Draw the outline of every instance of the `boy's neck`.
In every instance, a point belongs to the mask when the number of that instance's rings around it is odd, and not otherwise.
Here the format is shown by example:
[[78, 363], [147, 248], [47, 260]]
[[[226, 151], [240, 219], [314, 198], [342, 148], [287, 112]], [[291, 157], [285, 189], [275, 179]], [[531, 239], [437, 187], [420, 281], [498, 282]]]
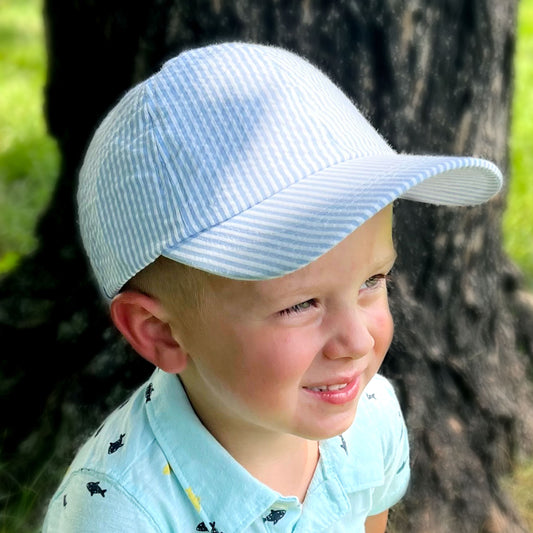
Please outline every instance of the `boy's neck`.
[[261, 482], [284, 496], [295, 496], [303, 502], [318, 462], [319, 456], [318, 442], [305, 439], [290, 435], [285, 435], [275, 439], [266, 439], [254, 445], [241, 441], [237, 446], [233, 443], [225, 447], [232, 456], [238, 462], [254, 477]]
[[204, 405], [204, 397], [193, 398], [181, 378], [192, 406], [203, 424], [232, 457], [254, 477], [261, 482], [284, 496], [295, 496], [303, 502], [318, 462], [319, 456], [319, 446], [317, 441], [310, 440], [287, 433], [278, 433], [239, 422], [236, 424], [234, 419], [217, 411], [216, 417], [211, 414], [217, 410], [208, 404]]

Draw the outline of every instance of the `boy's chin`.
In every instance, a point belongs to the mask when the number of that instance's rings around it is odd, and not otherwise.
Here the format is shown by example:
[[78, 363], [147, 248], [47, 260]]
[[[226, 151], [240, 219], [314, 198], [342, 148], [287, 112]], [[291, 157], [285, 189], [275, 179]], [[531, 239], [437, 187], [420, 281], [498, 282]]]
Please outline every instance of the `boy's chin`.
[[356, 413], [356, 408], [350, 414], [346, 414], [342, 420], [338, 420], [333, 423], [324, 423], [316, 426], [305, 435], [299, 435], [309, 440], [322, 441], [337, 437], [347, 431], [352, 425], [354, 421]]

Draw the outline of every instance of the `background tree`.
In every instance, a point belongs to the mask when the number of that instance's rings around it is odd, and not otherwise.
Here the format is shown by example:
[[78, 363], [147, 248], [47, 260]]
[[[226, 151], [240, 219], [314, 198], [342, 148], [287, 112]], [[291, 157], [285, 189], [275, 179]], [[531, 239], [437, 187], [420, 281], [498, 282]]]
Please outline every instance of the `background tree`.
[[[128, 349], [110, 325], [106, 311], [91, 278], [78, 240], [73, 193], [85, 146], [99, 121], [126, 89], [159, 68], [162, 62], [182, 49], [216, 41], [238, 39], [282, 45], [300, 53], [319, 65], [350, 95], [397, 150], [431, 153], [466, 153], [490, 158], [506, 171], [517, 0], [368, 0], [364, 2], [313, 0], [294, 2], [239, 0], [131, 2], [127, 0], [91, 1], [45, 0], [49, 61], [46, 116], [62, 155], [62, 169], [53, 198], [38, 228], [40, 247], [0, 284], [0, 332], [5, 352], [0, 361], [2, 461], [10, 466], [0, 470], [0, 496], [14, 502], [21, 485], [32, 483], [40, 503], [44, 505], [79, 443], [152, 370]], [[487, 205], [468, 209], [437, 208], [402, 202], [396, 203], [399, 259], [391, 299], [397, 327], [395, 339], [383, 371], [394, 380], [406, 415], [412, 441], [413, 482], [401, 508], [392, 514], [392, 525], [401, 532], [514, 532], [527, 531], [498, 483], [520, 455], [533, 451], [533, 386], [528, 379], [533, 367], [533, 310], [522, 290], [520, 274], [502, 252], [501, 221], [506, 199], [504, 193]]]

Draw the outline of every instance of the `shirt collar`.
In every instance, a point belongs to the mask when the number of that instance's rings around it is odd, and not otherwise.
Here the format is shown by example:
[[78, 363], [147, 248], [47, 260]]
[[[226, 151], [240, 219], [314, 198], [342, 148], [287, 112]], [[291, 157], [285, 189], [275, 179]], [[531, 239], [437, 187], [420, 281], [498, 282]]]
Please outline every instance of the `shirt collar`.
[[[198, 522], [215, 522], [223, 532], [241, 531], [263, 514], [267, 514], [280, 495], [254, 478], [236, 461], [228, 453], [202, 424], [196, 415], [177, 376], [157, 370], [152, 379], [151, 401], [147, 403], [148, 418], [157, 440], [168, 460], [170, 466], [198, 513]], [[243, 499], [242, 494], [249, 494], [254, 496]]]

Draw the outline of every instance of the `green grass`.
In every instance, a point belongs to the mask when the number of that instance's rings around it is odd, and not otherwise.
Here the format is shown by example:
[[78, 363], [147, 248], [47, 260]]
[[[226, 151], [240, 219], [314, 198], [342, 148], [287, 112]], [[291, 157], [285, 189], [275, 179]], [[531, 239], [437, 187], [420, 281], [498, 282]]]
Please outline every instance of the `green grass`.
[[46, 62], [41, 11], [42, 5], [41, 0], [0, 0], [0, 101], [0, 274], [16, 266], [20, 257], [32, 251], [37, 244], [34, 234], [34, 228], [39, 215], [46, 207], [58, 173], [59, 158], [55, 143], [47, 134], [43, 112], [43, 90], [46, 73]]

